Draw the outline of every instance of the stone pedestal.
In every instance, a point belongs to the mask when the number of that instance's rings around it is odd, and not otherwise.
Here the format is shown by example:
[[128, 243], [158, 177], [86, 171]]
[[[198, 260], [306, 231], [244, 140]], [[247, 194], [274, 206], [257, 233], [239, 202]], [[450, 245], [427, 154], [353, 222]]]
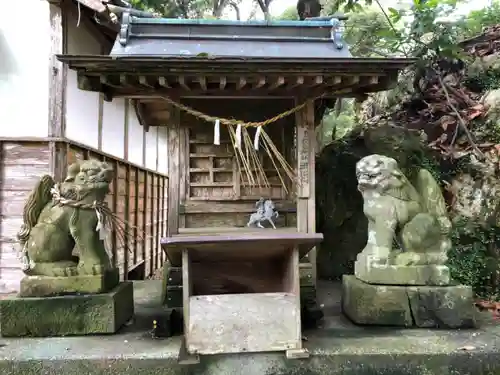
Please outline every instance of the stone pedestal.
[[70, 295], [51, 297], [12, 297], [0, 301], [0, 326], [2, 337], [15, 337], [28, 336], [37, 337], [79, 335], [114, 333], [134, 316], [133, 286], [132, 282], [122, 282], [111, 291], [99, 294]]
[[405, 286], [369, 284], [352, 275], [344, 275], [342, 290], [342, 307], [344, 314], [356, 324], [390, 326], [429, 328], [471, 328], [475, 326], [475, 312], [472, 289], [462, 285], [436, 286]]
[[361, 253], [355, 263], [355, 276], [359, 279], [369, 284], [392, 285], [405, 285], [426, 286], [430, 285], [439, 286], [451, 285], [451, 278], [448, 266], [440, 265], [402, 266], [400, 265], [378, 265], [373, 263]]
[[114, 268], [107, 271], [102, 275], [82, 275], [66, 277], [32, 276], [26, 276], [21, 280], [19, 297], [44, 297], [77, 294], [92, 294], [103, 293], [111, 290], [117, 286], [119, 282], [119, 268]]

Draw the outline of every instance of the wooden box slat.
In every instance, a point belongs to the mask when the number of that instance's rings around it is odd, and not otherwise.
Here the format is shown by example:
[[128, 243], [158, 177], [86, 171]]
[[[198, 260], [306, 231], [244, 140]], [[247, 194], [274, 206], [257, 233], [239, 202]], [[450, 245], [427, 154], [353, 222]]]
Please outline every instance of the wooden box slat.
[[300, 257], [305, 256], [311, 249], [322, 241], [324, 235], [317, 233], [308, 233], [274, 230], [258, 230], [250, 232], [223, 232], [216, 234], [212, 233], [208, 235], [201, 234], [185, 235], [179, 235], [163, 238], [161, 244], [173, 266], [181, 266], [181, 250], [187, 247], [190, 251], [190, 257], [191, 261], [199, 262], [208, 260], [215, 261], [222, 261], [250, 259], [254, 260], [271, 258], [282, 255], [293, 248], [298, 248]]
[[189, 353], [210, 354], [274, 351], [293, 349], [298, 349], [301, 338], [299, 319], [300, 315], [300, 306], [296, 305], [296, 295], [288, 293], [258, 293], [256, 294], [235, 294], [200, 296], [190, 297], [189, 304], [190, 313], [188, 331], [186, 337], [186, 345]]

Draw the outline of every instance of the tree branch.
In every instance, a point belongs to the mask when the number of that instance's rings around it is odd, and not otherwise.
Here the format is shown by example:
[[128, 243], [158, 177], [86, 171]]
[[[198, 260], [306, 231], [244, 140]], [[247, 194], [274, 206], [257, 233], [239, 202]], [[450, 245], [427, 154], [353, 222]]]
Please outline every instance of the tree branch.
[[232, 0], [229, 4], [234, 10], [236, 14], [236, 18], [239, 22], [241, 19], [241, 17], [240, 10], [237, 4], [233, 1]]
[[469, 143], [476, 153], [479, 159], [484, 161], [484, 155], [475, 143], [473, 137], [461, 115], [451, 101], [447, 88], [442, 79], [440, 74], [436, 71], [435, 71], [448, 103], [450, 107], [456, 114], [459, 121], [458, 121], [467, 138]]

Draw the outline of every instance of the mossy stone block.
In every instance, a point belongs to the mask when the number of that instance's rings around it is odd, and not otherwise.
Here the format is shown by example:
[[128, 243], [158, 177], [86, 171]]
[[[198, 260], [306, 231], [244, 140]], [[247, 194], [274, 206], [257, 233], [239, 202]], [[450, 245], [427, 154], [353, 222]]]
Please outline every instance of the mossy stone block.
[[2, 337], [20, 337], [24, 336], [41, 337], [98, 334], [114, 333], [130, 319], [134, 313], [133, 286], [132, 282], [122, 282], [118, 286], [108, 293], [88, 295], [71, 295], [51, 297], [12, 297], [0, 301], [0, 325]]
[[314, 286], [301, 286], [300, 289], [300, 297], [301, 305], [304, 306], [315, 306], [317, 302], [316, 295], [316, 287]]
[[299, 269], [300, 285], [302, 287], [306, 287], [315, 286], [315, 280], [313, 277], [313, 269], [312, 264], [308, 263], [303, 263], [299, 265]]
[[393, 286], [385, 286], [369, 284], [356, 278], [354, 275], [344, 275], [342, 286], [342, 307], [344, 314], [356, 324], [367, 325], [401, 326], [406, 327], [411, 327], [413, 323], [407, 295], [405, 287]]
[[443, 265], [429, 265], [411, 266], [389, 265], [377, 265], [373, 264], [362, 254], [360, 254], [355, 264], [355, 274], [357, 278], [369, 284], [392, 285], [435, 286], [447, 286], [452, 284], [449, 268]]
[[169, 262], [165, 262], [163, 269], [162, 280], [162, 288], [161, 305], [168, 305], [168, 287], [178, 287], [182, 288], [182, 267], [172, 267]]
[[169, 267], [166, 279], [168, 287], [169, 286], [182, 286], [182, 267]]
[[104, 293], [111, 290], [117, 286], [119, 282], [119, 268], [114, 268], [101, 275], [82, 275], [66, 277], [32, 276], [26, 276], [21, 280], [20, 287], [20, 297], [45, 297], [62, 295], [81, 294], [93, 294]]
[[172, 308], [178, 308], [183, 307], [183, 290], [182, 286], [167, 286], [166, 289], [166, 296], [165, 303], [167, 307]]
[[428, 328], [446, 328], [450, 329], [465, 328], [471, 328], [475, 326], [475, 315], [472, 288], [463, 285], [441, 286], [402, 286], [370, 284], [358, 279], [353, 275], [344, 275], [342, 287], [342, 307], [344, 314], [356, 324]]
[[448, 329], [463, 328], [473, 328], [476, 324], [476, 309], [474, 305], [474, 300], [472, 287], [460, 285], [445, 287], [407, 287], [407, 291], [410, 307], [412, 311], [416, 326], [423, 328], [444, 328]]

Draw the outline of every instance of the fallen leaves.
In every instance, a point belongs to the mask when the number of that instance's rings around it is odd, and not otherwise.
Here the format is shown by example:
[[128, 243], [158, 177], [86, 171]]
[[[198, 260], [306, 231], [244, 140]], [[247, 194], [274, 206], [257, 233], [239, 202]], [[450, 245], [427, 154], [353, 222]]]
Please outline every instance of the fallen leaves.
[[[442, 64], [438, 61], [428, 69], [428, 73], [420, 78], [419, 85], [422, 90], [422, 96], [417, 98], [413, 97], [396, 112], [392, 114], [392, 119], [410, 129], [424, 132], [427, 137], [429, 147], [435, 150], [444, 158], [457, 159], [472, 153], [482, 157], [482, 153], [489, 152], [494, 145], [481, 138], [482, 133], [479, 131], [473, 132], [486, 116], [488, 109], [481, 103], [481, 95], [470, 90], [465, 84], [467, 80], [466, 70], [451, 61], [447, 64]], [[484, 34], [460, 44], [471, 56], [480, 57], [493, 54], [500, 54], [500, 24], [486, 29]]]
[[487, 311], [491, 313], [494, 319], [500, 319], [500, 302], [491, 301], [483, 300], [479, 300], [475, 302], [475, 306], [481, 311]]

